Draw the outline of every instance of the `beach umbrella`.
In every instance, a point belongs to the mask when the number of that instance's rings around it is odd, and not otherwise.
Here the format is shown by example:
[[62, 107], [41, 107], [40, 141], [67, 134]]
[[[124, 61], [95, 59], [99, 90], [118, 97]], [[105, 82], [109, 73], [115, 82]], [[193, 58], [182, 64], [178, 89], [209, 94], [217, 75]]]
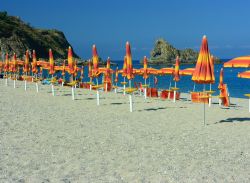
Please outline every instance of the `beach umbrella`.
[[6, 83], [5, 83], [7, 87], [8, 83], [8, 76], [9, 66], [10, 68], [9, 63], [9, 57], [7, 52], [5, 56], [4, 70], [6, 79]]
[[134, 77], [133, 70], [132, 58], [131, 54], [131, 50], [129, 42], [127, 42], [126, 45], [126, 51], [127, 67], [127, 72], [126, 74], [127, 78], [130, 82], [130, 88], [131, 86], [131, 81]]
[[37, 67], [37, 61], [36, 54], [35, 50], [33, 50], [32, 57], [32, 71], [35, 75], [36, 73], [36, 79], [37, 77], [38, 70]]
[[[208, 43], [206, 36], [203, 36], [202, 42], [198, 58], [195, 69], [192, 76], [192, 80], [197, 83], [200, 84], [204, 84], [204, 91], [202, 92], [205, 92], [205, 84], [207, 84], [214, 83], [215, 81], [211, 57], [209, 52]], [[204, 126], [205, 124], [205, 101], [204, 103]], [[205, 95], [201, 97], [205, 100], [207, 96]]]
[[69, 74], [71, 74], [71, 76], [74, 72], [74, 65], [73, 56], [72, 49], [69, 45], [68, 52], [68, 60]]
[[144, 87], [144, 97], [146, 100], [147, 96], [147, 78], [149, 77], [148, 72], [148, 67], [147, 58], [148, 57], [144, 56], [143, 63], [143, 77], [145, 82]]
[[[92, 58], [93, 64], [92, 77], [96, 78], [99, 77], [100, 74], [99, 69], [99, 57], [97, 51], [96, 45], [93, 45], [92, 50]], [[98, 84], [98, 78], [97, 80], [97, 86]]]
[[16, 53], [14, 53], [13, 58], [13, 66], [12, 71], [14, 74], [14, 80], [13, 78], [14, 84], [14, 88], [16, 88], [16, 79], [17, 65], [18, 65], [17, 62]]
[[51, 49], [49, 49], [49, 75], [50, 73], [52, 78], [51, 79], [51, 84], [52, 96], [55, 96], [54, 85], [54, 78], [53, 77], [55, 72], [54, 65], [54, 61], [53, 54]]
[[238, 77], [241, 78], [243, 78], [250, 79], [250, 69], [249, 71], [245, 71], [245, 72], [238, 73]]
[[24, 77], [25, 87], [25, 92], [27, 89], [27, 78], [29, 70], [29, 52], [30, 51], [26, 50], [25, 58], [23, 71], [25, 75]]
[[222, 89], [223, 85], [224, 72], [223, 68], [221, 68], [220, 73], [219, 80], [219, 84], [218, 88], [221, 89]]
[[110, 57], [108, 57], [107, 62], [105, 76], [105, 84], [106, 82], [105, 90], [107, 93], [108, 87], [108, 83], [111, 83], [111, 76], [110, 61]]
[[242, 57], [233, 58], [233, 59], [228, 61], [223, 64], [224, 67], [229, 67], [242, 68], [246, 68], [250, 67], [250, 56], [240, 56]]
[[135, 90], [131, 87], [131, 81], [134, 77], [133, 70], [132, 60], [131, 49], [129, 42], [126, 42], [126, 52], [127, 68], [126, 74], [128, 81], [129, 79], [129, 89], [127, 91], [129, 94], [130, 110], [131, 113], [133, 110], [133, 104], [132, 95]]
[[32, 55], [32, 72], [35, 74], [36, 80], [35, 79], [36, 85], [36, 91], [38, 92], [39, 91], [37, 77], [38, 72], [37, 63], [36, 53], [34, 49]]
[[126, 82], [127, 68], [127, 59], [125, 55], [124, 57], [123, 70], [122, 69], [123, 82], [120, 83], [123, 84], [123, 95], [125, 95], [126, 86]]
[[114, 82], [116, 83], [115, 89], [115, 93], [117, 93], [117, 86], [119, 74], [118, 76], [119, 72], [118, 74], [118, 68], [117, 66], [115, 73], [115, 78]]
[[180, 63], [179, 56], [177, 56], [176, 59], [176, 61], [174, 70], [173, 75], [174, 75], [173, 79], [175, 82], [175, 87], [173, 88], [174, 92], [173, 102], [174, 101], [175, 103], [176, 99], [176, 90], [177, 92], [176, 81], [177, 83], [180, 79], [180, 76], [179, 71]]
[[194, 72], [195, 68], [187, 68], [182, 70], [181, 71], [180, 69], [179, 74], [183, 76], [183, 75], [186, 76], [184, 75], [188, 76], [188, 75], [192, 76], [193, 72]]
[[66, 62], [64, 59], [61, 72], [62, 78], [62, 87], [64, 85], [65, 79], [65, 74], [66, 66]]

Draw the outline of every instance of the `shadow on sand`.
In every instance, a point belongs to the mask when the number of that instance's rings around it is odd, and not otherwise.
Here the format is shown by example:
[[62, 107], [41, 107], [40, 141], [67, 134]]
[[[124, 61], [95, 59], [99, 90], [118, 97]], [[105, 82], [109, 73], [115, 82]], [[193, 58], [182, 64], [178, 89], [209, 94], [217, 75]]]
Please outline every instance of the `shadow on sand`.
[[216, 125], [216, 123], [220, 123], [231, 122], [229, 123], [238, 122], [250, 122], [250, 118], [246, 118], [248, 117], [244, 118], [230, 118], [223, 120], [220, 121], [215, 123]]

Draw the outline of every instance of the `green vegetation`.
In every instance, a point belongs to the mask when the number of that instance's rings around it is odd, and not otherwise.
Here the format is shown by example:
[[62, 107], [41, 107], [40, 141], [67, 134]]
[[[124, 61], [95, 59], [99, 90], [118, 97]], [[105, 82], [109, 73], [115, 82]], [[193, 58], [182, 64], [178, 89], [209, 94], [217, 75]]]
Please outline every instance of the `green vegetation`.
[[[157, 41], [156, 39], [155, 45], [152, 51], [151, 52], [151, 56], [149, 60], [149, 63], [152, 64], [174, 64], [175, 62], [176, 57], [179, 56], [182, 64], [189, 63], [191, 64], [196, 63], [198, 56], [199, 53], [191, 49], [179, 50], [175, 48], [166, 41], [163, 39], [158, 39]], [[219, 60], [216, 56], [215, 58], [215, 62], [218, 63], [219, 61]]]
[[[57, 30], [53, 30], [37, 29], [32, 27], [27, 23], [23, 22], [19, 17], [9, 16], [8, 17], [7, 12], [0, 12], [0, 45], [2, 50], [11, 54], [16, 53], [18, 57], [22, 58], [26, 50], [36, 50], [37, 58], [48, 58], [48, 51], [51, 47], [55, 59], [60, 58], [67, 58], [67, 50], [70, 45], [66, 39], [63, 32]], [[74, 57], [79, 58], [74, 52]]]

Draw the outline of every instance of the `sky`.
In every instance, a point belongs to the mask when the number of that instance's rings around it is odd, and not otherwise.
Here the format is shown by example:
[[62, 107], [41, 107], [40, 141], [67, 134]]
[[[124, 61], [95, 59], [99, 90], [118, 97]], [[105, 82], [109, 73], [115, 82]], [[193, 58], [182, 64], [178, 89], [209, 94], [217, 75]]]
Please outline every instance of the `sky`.
[[0, 5], [0, 11], [7, 11], [9, 15], [20, 16], [25, 22], [30, 23], [33, 27], [51, 29], [57, 29], [63, 31], [67, 39], [73, 47], [74, 51], [81, 57], [85, 59], [91, 58], [91, 53], [92, 45], [96, 44], [99, 56], [105, 59], [109, 56], [114, 60], [122, 60], [125, 53], [125, 47], [126, 41], [130, 42], [132, 50], [132, 57], [135, 59], [142, 59], [144, 55], [150, 57], [150, 51], [153, 49], [156, 39], [163, 38], [175, 47], [179, 49], [191, 48], [199, 51], [201, 42], [203, 35], [207, 35], [210, 51], [212, 54], [221, 58], [231, 58], [244, 55], [250, 55], [250, 1], [244, 0], [177, 0], [173, 1], [163, 0], [21, 0], [1, 0]]

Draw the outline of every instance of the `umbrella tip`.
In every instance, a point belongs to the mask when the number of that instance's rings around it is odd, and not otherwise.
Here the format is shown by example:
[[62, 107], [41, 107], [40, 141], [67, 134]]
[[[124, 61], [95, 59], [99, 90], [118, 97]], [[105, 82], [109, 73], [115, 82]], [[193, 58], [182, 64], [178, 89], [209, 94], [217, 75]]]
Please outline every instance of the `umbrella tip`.
[[203, 35], [203, 39], [207, 38], [206, 37], [206, 35]]
[[70, 49], [71, 49], [71, 46], [67, 47]]
[[126, 43], [128, 46], [129, 42], [129, 41], [127, 41]]

